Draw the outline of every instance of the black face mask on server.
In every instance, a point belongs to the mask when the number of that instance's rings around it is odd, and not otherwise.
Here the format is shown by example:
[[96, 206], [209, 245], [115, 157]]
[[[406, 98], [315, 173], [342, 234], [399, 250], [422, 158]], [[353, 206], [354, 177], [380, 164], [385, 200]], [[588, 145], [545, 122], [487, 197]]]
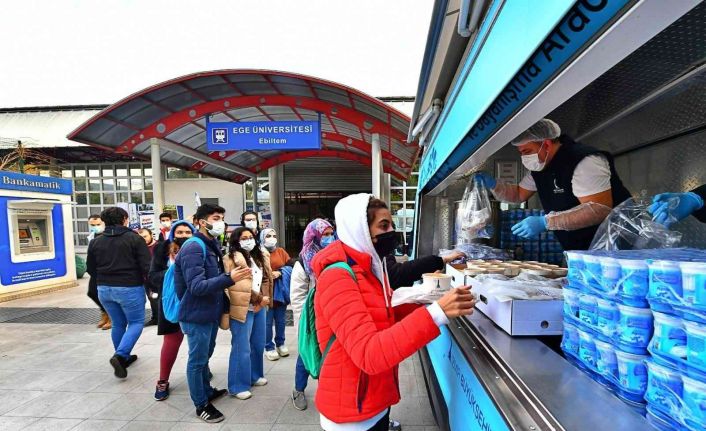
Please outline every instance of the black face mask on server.
[[379, 257], [383, 259], [394, 252], [398, 245], [398, 237], [396, 231], [392, 231], [377, 235], [375, 238], [377, 241], [373, 244], [376, 251]]
[[188, 238], [175, 238], [173, 242], [179, 246], [180, 247], [182, 247], [184, 243]]

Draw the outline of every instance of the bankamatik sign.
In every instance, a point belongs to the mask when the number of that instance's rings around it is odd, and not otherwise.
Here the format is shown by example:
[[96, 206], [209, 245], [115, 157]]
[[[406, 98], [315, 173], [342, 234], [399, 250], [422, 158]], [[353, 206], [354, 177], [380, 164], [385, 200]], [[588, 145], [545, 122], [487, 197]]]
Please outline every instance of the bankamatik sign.
[[235, 122], [207, 123], [207, 150], [212, 151], [237, 150], [317, 150], [321, 148], [321, 140], [320, 125], [318, 121], [279, 121], [269, 122]]

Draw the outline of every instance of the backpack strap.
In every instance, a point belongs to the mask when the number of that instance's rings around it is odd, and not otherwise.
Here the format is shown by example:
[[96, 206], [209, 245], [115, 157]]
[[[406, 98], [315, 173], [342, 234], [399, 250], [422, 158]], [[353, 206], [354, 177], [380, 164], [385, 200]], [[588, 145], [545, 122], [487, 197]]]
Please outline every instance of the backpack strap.
[[[322, 272], [322, 273], [329, 269], [337, 268], [346, 270], [357, 284], [357, 279], [353, 270], [350, 263], [354, 262], [349, 258], [348, 262], [336, 262], [326, 267]], [[330, 338], [322, 354], [321, 364], [323, 365], [325, 359], [336, 338], [334, 333]]]

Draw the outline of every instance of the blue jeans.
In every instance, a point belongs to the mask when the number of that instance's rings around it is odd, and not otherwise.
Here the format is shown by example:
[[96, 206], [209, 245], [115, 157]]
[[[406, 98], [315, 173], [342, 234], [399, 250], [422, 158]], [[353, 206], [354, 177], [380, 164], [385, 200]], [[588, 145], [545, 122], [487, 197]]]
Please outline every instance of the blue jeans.
[[[270, 308], [267, 310], [266, 321], [266, 341], [265, 350], [269, 351], [273, 350], [277, 347], [283, 346], [285, 342], [286, 309], [286, 305], [281, 305], [275, 308]], [[274, 324], [275, 334], [273, 343], [273, 322]]]
[[295, 373], [295, 390], [302, 392], [306, 389], [308, 382], [309, 374], [305, 367], [303, 362], [300, 356], [298, 356], [297, 359]]
[[189, 350], [187, 364], [186, 376], [191, 398], [194, 404], [197, 408], [205, 406], [208, 402], [208, 397], [212, 394], [213, 390], [209, 382], [209, 360], [215, 348], [218, 326], [218, 322], [208, 323], [200, 323], [180, 322], [181, 329], [186, 336]]
[[98, 297], [100, 302], [106, 310], [111, 319], [112, 325], [111, 336], [116, 354], [126, 359], [130, 357], [131, 352], [139, 338], [144, 327], [145, 311], [145, 302], [144, 286], [119, 287], [98, 285]]
[[232, 395], [249, 390], [253, 383], [264, 376], [263, 356], [265, 343], [265, 330], [266, 310], [262, 310], [258, 312], [248, 311], [245, 323], [230, 319], [230, 329], [232, 336], [228, 375], [228, 390]]

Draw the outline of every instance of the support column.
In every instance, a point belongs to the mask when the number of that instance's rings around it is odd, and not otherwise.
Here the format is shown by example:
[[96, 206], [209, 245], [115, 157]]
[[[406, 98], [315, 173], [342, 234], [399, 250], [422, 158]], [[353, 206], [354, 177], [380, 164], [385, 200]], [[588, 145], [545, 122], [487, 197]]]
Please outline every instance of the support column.
[[391, 189], [390, 191], [391, 183], [391, 175], [386, 173], [383, 173], [382, 190], [382, 195], [383, 197], [381, 199], [386, 202], [388, 206], [390, 206], [391, 196]]
[[279, 165], [268, 169], [269, 185], [270, 209], [272, 217], [272, 227], [277, 231], [278, 237], [278, 245], [281, 247], [285, 247], [285, 240], [284, 201], [284, 188], [283, 165]]
[[257, 174], [253, 177], [251, 177], [251, 181], [253, 190], [253, 211], [258, 212], [258, 196], [257, 198], [258, 191], [258, 187]]
[[160, 153], [160, 146], [157, 138], [150, 138], [151, 154], [152, 177], [153, 189], [153, 200], [155, 216], [157, 218], [162, 211], [163, 213], [164, 203], [164, 186], [162, 176], [162, 169]]
[[372, 194], [381, 199], [382, 185], [382, 159], [379, 133], [374, 133], [371, 140], [371, 155], [372, 177]]

